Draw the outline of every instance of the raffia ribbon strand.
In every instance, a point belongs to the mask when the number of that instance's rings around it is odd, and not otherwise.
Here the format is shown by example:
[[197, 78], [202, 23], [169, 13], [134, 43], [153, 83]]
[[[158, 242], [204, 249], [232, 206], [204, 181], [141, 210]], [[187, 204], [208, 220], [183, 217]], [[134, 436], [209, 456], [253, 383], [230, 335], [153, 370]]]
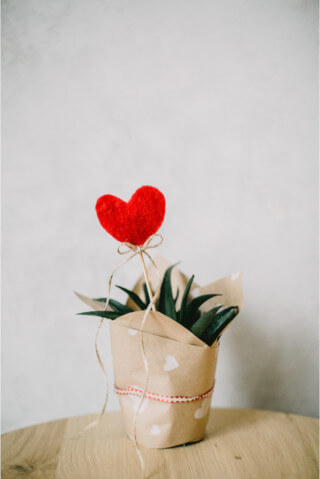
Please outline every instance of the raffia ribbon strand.
[[[136, 433], [136, 424], [138, 415], [147, 390], [149, 378], [149, 367], [145, 352], [143, 338], [143, 327], [151, 309], [155, 307], [155, 303], [159, 294], [161, 275], [155, 263], [147, 251], [148, 249], [152, 249], [160, 246], [163, 241], [163, 236], [157, 233], [149, 237], [143, 245], [139, 246], [126, 242], [120, 244], [117, 249], [118, 254], [121, 255], [132, 254], [118, 265], [111, 274], [108, 281], [108, 288], [106, 301], [104, 311], [107, 311], [109, 305], [112, 283], [114, 275], [121, 267], [138, 255], [146, 255], [154, 267], [159, 280], [159, 285], [154, 295], [150, 294], [150, 302], [146, 310], [141, 323], [139, 333], [140, 343], [140, 347], [146, 374], [146, 380], [144, 389], [141, 396], [139, 404], [135, 414], [134, 423], [134, 442], [141, 465], [143, 476], [145, 475], [145, 467], [141, 452], [137, 442]], [[96, 329], [95, 340], [95, 347], [96, 355], [104, 377], [106, 385], [106, 394], [104, 403], [100, 413], [99, 414], [96, 419], [86, 426], [84, 430], [94, 427], [99, 421], [103, 415], [107, 406], [109, 390], [108, 384], [108, 380], [105, 368], [98, 349], [98, 338], [103, 322], [105, 318], [101, 318]], [[122, 250], [125, 246], [126, 250]]]

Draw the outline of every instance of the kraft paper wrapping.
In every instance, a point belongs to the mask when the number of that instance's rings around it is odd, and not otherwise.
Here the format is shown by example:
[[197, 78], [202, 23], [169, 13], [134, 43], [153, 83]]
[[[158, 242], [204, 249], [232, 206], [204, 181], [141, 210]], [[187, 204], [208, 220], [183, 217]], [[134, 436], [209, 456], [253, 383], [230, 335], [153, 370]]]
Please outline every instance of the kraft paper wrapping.
[[[149, 370], [147, 391], [167, 396], [198, 397], [209, 391], [214, 385], [219, 343], [217, 341], [210, 347], [177, 322], [159, 312], [151, 311], [144, 324], [143, 331], [144, 348]], [[136, 439], [139, 444], [149, 448], [166, 448], [203, 439], [210, 412], [211, 395], [191, 402], [169, 403], [145, 397], [141, 406], [136, 423]], [[122, 316], [110, 322], [111, 341], [114, 367], [115, 387], [124, 390], [130, 386], [143, 390], [147, 379], [140, 343], [139, 330], [145, 312], [139, 310]], [[218, 304], [225, 306], [238, 306], [240, 311], [243, 306], [243, 301], [241, 285], [241, 273], [234, 274], [203, 287], [194, 284], [190, 296], [196, 296], [208, 293], [218, 293], [223, 294], [206, 302], [201, 309], [205, 312]], [[133, 439], [134, 421], [141, 398], [129, 393], [128, 395], [118, 395], [128, 437]], [[179, 288], [180, 298], [189, 279], [175, 267], [171, 274], [173, 293]], [[151, 264], [147, 270], [152, 288], [156, 291], [160, 280]], [[170, 263], [158, 256], [155, 261], [161, 277]], [[80, 298], [95, 310], [103, 309], [102, 305], [85, 297]], [[132, 290], [142, 296], [142, 287], [144, 280], [143, 275]], [[136, 306], [129, 298], [127, 305], [133, 309], [137, 310]]]
[[[150, 312], [147, 318], [143, 332], [144, 347], [149, 369], [149, 374], [147, 391], [164, 395], [192, 397], [201, 395], [209, 390], [213, 385], [217, 359], [218, 345], [216, 341], [211, 348], [206, 345], [185, 328], [159, 312]], [[136, 437], [138, 443], [150, 448], [166, 448], [189, 442], [195, 442], [203, 438], [209, 415], [211, 396], [206, 398], [187, 403], [167, 403], [144, 397], [136, 423]], [[117, 387], [125, 389], [130, 385], [144, 389], [146, 381], [146, 373], [142, 358], [140, 346], [139, 331], [144, 312], [138, 311], [121, 317], [114, 321], [110, 325], [115, 381]], [[128, 436], [132, 439], [133, 433], [135, 413], [141, 398], [133, 395], [119, 395], [119, 400]]]
[[[148, 362], [149, 372], [147, 391], [168, 396], [176, 396], [195, 397], [200, 396], [214, 386], [214, 382], [218, 351], [218, 340], [210, 347], [181, 325], [159, 312], [150, 312], [144, 325], [143, 334], [145, 353]], [[204, 437], [210, 412], [211, 396], [191, 402], [179, 403], [167, 403], [144, 397], [136, 423], [136, 437], [138, 443], [149, 448], [166, 448], [200, 440]], [[111, 339], [114, 365], [115, 385], [122, 390], [132, 385], [144, 390], [146, 375], [141, 353], [139, 331], [144, 312], [138, 311], [123, 316], [110, 323]], [[201, 288], [194, 283], [190, 297], [208, 293], [219, 293], [223, 295], [208, 300], [201, 309], [207, 311], [219, 303], [225, 306], [237, 305], [241, 309], [243, 305], [241, 286], [241, 274], [237, 273]], [[133, 395], [118, 395], [128, 437], [132, 439], [135, 414], [141, 398]], [[178, 289], [182, 294], [189, 279], [175, 267], [172, 272], [172, 285], [174, 294]], [[152, 288], [156, 290], [159, 280], [153, 267], [149, 265], [148, 272]], [[158, 257], [155, 261], [161, 277], [170, 263]], [[142, 296], [142, 287], [144, 280], [143, 275], [132, 290]], [[130, 299], [127, 304], [133, 309], [137, 308]], [[178, 301], [177, 308], [181, 307]]]

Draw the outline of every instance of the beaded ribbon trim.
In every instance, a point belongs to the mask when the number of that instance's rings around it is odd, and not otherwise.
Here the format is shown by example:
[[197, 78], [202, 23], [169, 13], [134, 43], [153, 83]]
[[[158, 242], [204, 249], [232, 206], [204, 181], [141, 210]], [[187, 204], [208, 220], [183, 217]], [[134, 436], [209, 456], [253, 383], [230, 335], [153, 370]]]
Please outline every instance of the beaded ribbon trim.
[[[172, 396], [145, 391], [145, 398], [151, 399], [162, 402], [169, 403], [186, 403], [196, 401], [205, 398], [209, 397], [213, 393], [214, 385], [208, 391], [198, 396], [191, 397], [183, 396]], [[141, 397], [143, 393], [143, 389], [139, 388], [135, 386], [129, 386], [126, 388], [121, 388], [114, 386], [116, 394], [121, 395], [129, 395], [134, 396]]]

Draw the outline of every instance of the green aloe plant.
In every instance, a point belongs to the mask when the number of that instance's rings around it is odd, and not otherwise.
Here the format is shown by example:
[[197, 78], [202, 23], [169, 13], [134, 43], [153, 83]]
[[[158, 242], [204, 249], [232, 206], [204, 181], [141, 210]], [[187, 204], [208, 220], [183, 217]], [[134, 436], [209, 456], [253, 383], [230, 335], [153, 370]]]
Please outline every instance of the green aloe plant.
[[[233, 306], [225, 308], [221, 306], [216, 306], [204, 313], [201, 312], [200, 308], [205, 302], [220, 294], [209, 294], [201, 295], [193, 299], [188, 300], [194, 276], [190, 278], [182, 295], [180, 309], [176, 307], [179, 294], [179, 289], [173, 298], [171, 279], [171, 274], [174, 264], [166, 270], [161, 283], [159, 298], [156, 303], [156, 310], [176, 321], [188, 329], [196, 336], [210, 346], [219, 338], [225, 328], [234, 318], [238, 314], [239, 310], [237, 306]], [[113, 311], [91, 311], [77, 314], [84, 315], [97, 316], [113, 320], [123, 315], [133, 312], [132, 309], [116, 300], [110, 299], [109, 304]], [[147, 285], [143, 283], [144, 298], [142, 299], [134, 292], [121, 286], [116, 286], [121, 290], [127, 294], [140, 310], [144, 310], [148, 307], [150, 300]], [[106, 302], [106, 298], [96, 298], [95, 301]]]

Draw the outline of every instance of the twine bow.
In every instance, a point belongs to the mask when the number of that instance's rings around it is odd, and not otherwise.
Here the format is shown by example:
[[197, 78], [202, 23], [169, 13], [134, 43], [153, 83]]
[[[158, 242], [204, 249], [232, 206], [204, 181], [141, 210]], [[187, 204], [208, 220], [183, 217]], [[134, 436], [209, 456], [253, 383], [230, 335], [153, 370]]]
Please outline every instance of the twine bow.
[[[148, 249], [155, 248], [161, 245], [163, 241], [163, 238], [161, 234], [157, 233], [151, 236], [146, 240], [144, 244], [140, 246], [136, 245], [134, 245], [128, 242], [124, 242], [119, 245], [117, 249], [117, 252], [121, 255], [123, 255], [128, 253], [133, 250], [135, 254], [144, 253], [147, 255], [154, 265], [156, 265], [155, 264], [150, 256], [146, 251]], [[121, 251], [121, 248], [124, 246], [128, 248], [124, 251]], [[158, 238], [157, 242], [152, 241], [156, 238]]]
[[[157, 268], [153, 260], [147, 251], [147, 249], [155, 248], [161, 245], [163, 238], [160, 234], [155, 234], [150, 236], [142, 246], [138, 246], [127, 242], [122, 243], [117, 250], [118, 254], [123, 255], [127, 254], [133, 251], [133, 254], [126, 260], [128, 261], [137, 255], [140, 255], [142, 263], [145, 278], [150, 300], [152, 310], [155, 310], [154, 302], [156, 297], [152, 293], [144, 260], [143, 255], [144, 254], [149, 258], [155, 269], [160, 280], [160, 276]], [[124, 250], [120, 249], [124, 247], [128, 248]], [[156, 242], [153, 241], [157, 238]]]

